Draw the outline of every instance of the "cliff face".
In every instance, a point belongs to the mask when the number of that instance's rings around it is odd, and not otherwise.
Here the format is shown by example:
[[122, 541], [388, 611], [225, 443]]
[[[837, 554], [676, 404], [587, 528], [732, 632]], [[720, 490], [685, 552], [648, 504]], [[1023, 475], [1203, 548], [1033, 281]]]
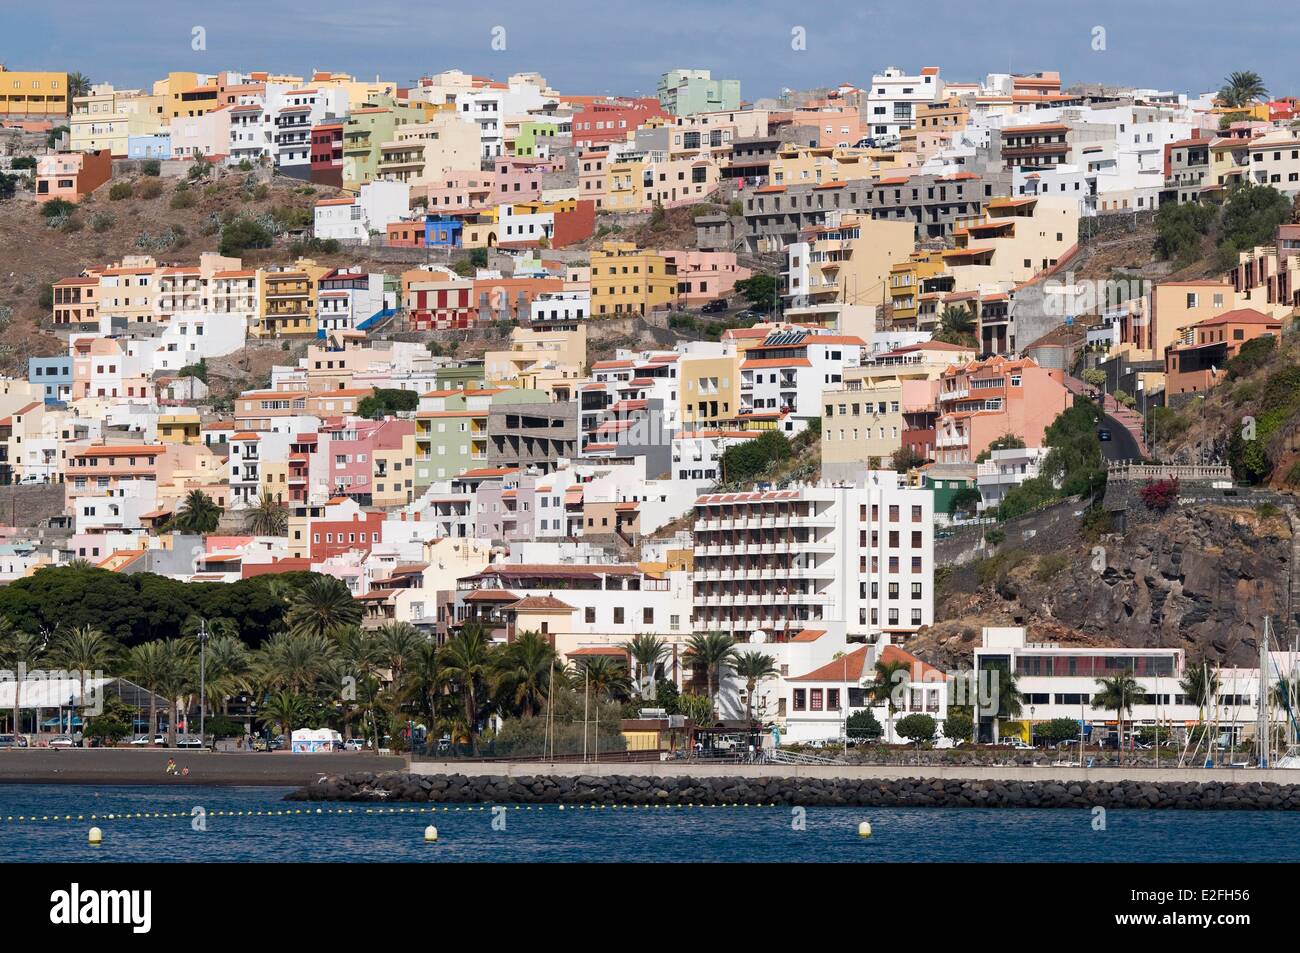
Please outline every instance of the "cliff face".
[[978, 644], [981, 625], [1027, 625], [1037, 640], [1067, 644], [1182, 647], [1191, 659], [1205, 658], [1225, 664], [1253, 665], [1257, 658], [1257, 638], [1265, 615], [1272, 615], [1275, 633], [1287, 633], [1293, 533], [1285, 515], [1260, 515], [1250, 508], [1209, 504], [1177, 509], [1155, 522], [1138, 525], [1122, 536], [1108, 536], [1093, 546], [1077, 536], [1031, 541], [1032, 546], [1018, 551], [1004, 548], [998, 561], [961, 570], [950, 578], [936, 607], [937, 625], [919, 634], [913, 645], [938, 665], [958, 663]]

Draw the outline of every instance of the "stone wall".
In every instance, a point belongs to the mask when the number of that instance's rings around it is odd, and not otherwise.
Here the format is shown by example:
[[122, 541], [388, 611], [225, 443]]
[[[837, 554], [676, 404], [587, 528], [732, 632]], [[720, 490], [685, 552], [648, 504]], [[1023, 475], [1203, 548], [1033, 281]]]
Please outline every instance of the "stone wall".
[[64, 485], [60, 483], [0, 486], [0, 524], [22, 527], [34, 527], [53, 517], [63, 515], [65, 499]]
[[287, 796], [286, 800], [376, 802], [673, 805], [755, 804], [912, 807], [1104, 808], [1258, 810], [1300, 810], [1300, 785], [1265, 782], [1106, 780], [1020, 780], [919, 777], [886, 778], [726, 776], [722, 777], [622, 775], [415, 775], [399, 772], [382, 774], [358, 773], [322, 778]]

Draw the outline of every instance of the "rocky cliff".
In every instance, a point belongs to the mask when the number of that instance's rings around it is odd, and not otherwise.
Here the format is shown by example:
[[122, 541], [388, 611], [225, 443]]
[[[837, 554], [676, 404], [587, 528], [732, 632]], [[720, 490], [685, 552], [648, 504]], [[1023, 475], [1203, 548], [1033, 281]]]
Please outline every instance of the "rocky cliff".
[[1254, 665], [1263, 616], [1272, 615], [1276, 632], [1289, 632], [1293, 531], [1285, 513], [1275, 508], [1204, 504], [1177, 509], [1155, 521], [1135, 525], [1127, 534], [1103, 536], [1093, 544], [1074, 532], [1031, 540], [1021, 548], [1003, 547], [995, 557], [951, 573], [942, 585], [936, 606], [936, 625], [919, 633], [910, 646], [937, 665], [961, 664], [979, 642], [979, 627], [986, 625], [1027, 625], [1037, 640], [1066, 644], [1182, 647], [1191, 659], [1204, 658], [1224, 664]]

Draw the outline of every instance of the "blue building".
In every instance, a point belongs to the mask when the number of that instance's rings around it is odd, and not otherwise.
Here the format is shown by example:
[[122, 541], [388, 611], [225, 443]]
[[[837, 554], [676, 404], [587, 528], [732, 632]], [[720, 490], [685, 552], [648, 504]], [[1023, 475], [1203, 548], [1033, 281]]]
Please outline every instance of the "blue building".
[[171, 159], [170, 135], [166, 133], [150, 135], [137, 135], [128, 137], [128, 149], [127, 158], [135, 160], [152, 159]]
[[72, 360], [69, 355], [48, 357], [34, 357], [29, 359], [28, 379], [31, 383], [42, 385], [44, 389], [44, 399], [46, 403], [70, 400], [73, 380]]
[[459, 219], [441, 216], [427, 216], [425, 222], [425, 246], [440, 247], [460, 247], [462, 239], [463, 222]]

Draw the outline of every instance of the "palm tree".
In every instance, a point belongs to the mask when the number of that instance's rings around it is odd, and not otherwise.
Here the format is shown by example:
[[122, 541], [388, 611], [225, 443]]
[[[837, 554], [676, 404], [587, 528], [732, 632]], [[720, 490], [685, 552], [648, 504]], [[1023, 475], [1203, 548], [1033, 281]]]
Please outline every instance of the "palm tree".
[[163, 642], [155, 640], [134, 646], [127, 652], [125, 669], [127, 676], [145, 688], [149, 695], [149, 715], [147, 729], [148, 744], [152, 746], [156, 745], [157, 724], [157, 691], [165, 678], [169, 661]]
[[334, 681], [340, 688], [341, 717], [343, 721], [345, 739], [351, 739], [351, 704], [358, 700], [357, 688], [363, 683], [374, 679], [380, 663], [380, 651], [373, 634], [357, 626], [349, 626], [338, 631], [335, 635], [336, 654], [334, 664]]
[[197, 685], [197, 646], [193, 639], [183, 637], [164, 639], [162, 643], [165, 662], [158, 685], [160, 692], [169, 702], [167, 742], [169, 747], [176, 747], [176, 712], [184, 696], [193, 692]]
[[970, 309], [956, 305], [949, 305], [942, 310], [939, 319], [939, 329], [933, 336], [934, 340], [958, 345], [977, 346], [974, 317]]
[[68, 629], [56, 634], [50, 644], [50, 657], [54, 665], [68, 671], [76, 672], [79, 682], [81, 704], [85, 705], [86, 674], [109, 669], [121, 649], [115, 639], [93, 626], [86, 625]]
[[1000, 737], [1000, 728], [999, 719], [1016, 720], [1020, 718], [1023, 712], [1023, 700], [1018, 685], [1018, 675], [1010, 670], [1006, 665], [996, 665], [990, 666], [990, 671], [995, 672], [997, 680], [997, 709], [993, 721], [993, 744], [998, 744]]
[[317, 576], [292, 595], [285, 617], [286, 624], [291, 632], [327, 636], [344, 627], [359, 624], [362, 616], [362, 610], [345, 584], [334, 576]]
[[493, 650], [484, 629], [478, 623], [466, 623], [460, 632], [449, 640], [440, 652], [440, 662], [447, 679], [457, 686], [463, 705], [467, 732], [470, 742], [471, 754], [477, 754], [477, 732], [479, 691], [491, 670]]
[[273, 693], [263, 702], [258, 715], [259, 721], [265, 725], [279, 727], [284, 737], [286, 749], [292, 750], [292, 733], [295, 726], [302, 725], [310, 713], [309, 702], [302, 696], [286, 690], [280, 690]]
[[1253, 71], [1234, 71], [1226, 78], [1225, 83], [1219, 92], [1218, 98], [1223, 106], [1231, 108], [1247, 107], [1267, 97], [1268, 93], [1260, 76]]
[[1110, 678], [1096, 678], [1099, 691], [1093, 695], [1092, 705], [1093, 709], [1115, 710], [1117, 714], [1118, 748], [1122, 754], [1124, 719], [1124, 711], [1130, 711], [1142, 697], [1144, 692], [1131, 671], [1124, 671]]
[[759, 683], [765, 679], [779, 676], [779, 671], [772, 656], [755, 651], [737, 653], [734, 663], [735, 674], [745, 680], [747, 693], [746, 706], [746, 725], [751, 726], [753, 722], [753, 697]]
[[900, 659], [888, 660], [881, 659], [876, 662], [874, 669], [874, 682], [868, 690], [869, 696], [874, 703], [887, 705], [886, 741], [892, 741], [892, 725], [894, 716], [899, 709], [898, 703], [899, 697], [896, 687], [905, 689], [910, 677], [908, 664]]
[[337, 650], [336, 643], [327, 637], [314, 632], [278, 632], [265, 642], [257, 655], [254, 665], [257, 681], [269, 689], [281, 689], [305, 694], [311, 692], [331, 669]]
[[266, 495], [261, 495], [247, 514], [249, 530], [258, 536], [283, 536], [287, 534], [288, 522], [288, 509], [285, 504]]
[[653, 688], [659, 663], [667, 657], [670, 651], [667, 641], [653, 634], [638, 634], [622, 646], [636, 666], [637, 691], [644, 697], [646, 689], [646, 682], [647, 671], [651, 680], [649, 684]]
[[424, 718], [426, 727], [429, 731], [435, 730], [437, 719], [437, 702], [439, 694], [446, 684], [446, 679], [439, 663], [438, 646], [432, 639], [426, 639], [418, 647], [406, 673], [410, 697], [416, 699], [418, 709]]
[[628, 696], [631, 687], [627, 674], [627, 668], [624, 660], [606, 655], [584, 656], [577, 665], [578, 674], [583, 675], [585, 684], [598, 702], [614, 700]]
[[555, 667], [560, 664], [557, 654], [548, 639], [533, 631], [525, 631], [496, 655], [498, 680], [511, 704], [521, 711], [523, 717], [531, 717], [540, 710], [551, 694], [550, 680]]
[[1219, 691], [1219, 677], [1216, 669], [1210, 667], [1207, 661], [1202, 661], [1188, 667], [1184, 676], [1180, 681], [1180, 687], [1184, 693], [1198, 708], [1198, 720], [1203, 723], [1206, 717], [1206, 710]]
[[376, 633], [376, 646], [383, 665], [389, 670], [392, 691], [395, 696], [402, 697], [402, 677], [408, 663], [415, 658], [419, 646], [427, 640], [415, 627], [405, 622], [392, 622], [380, 627]]
[[723, 669], [732, 666], [735, 656], [734, 640], [729, 635], [719, 632], [692, 635], [687, 641], [685, 655], [693, 664], [703, 666], [706, 674], [707, 693], [710, 703], [714, 702], [717, 687]]
[[24, 632], [14, 632], [8, 619], [0, 619], [0, 665], [14, 673], [15, 687], [13, 714], [13, 730], [16, 735], [21, 734], [21, 690], [27, 671], [35, 668], [40, 662], [46, 651], [46, 640], [40, 636]]
[[190, 492], [185, 498], [178, 512], [170, 521], [172, 528], [182, 533], [202, 535], [213, 532], [217, 527], [223, 510], [209, 496], [197, 489]]
[[80, 72], [74, 72], [69, 74], [67, 79], [68, 85], [68, 95], [70, 100], [74, 98], [83, 97], [89, 95], [92, 83], [90, 79]]
[[[252, 657], [246, 645], [237, 637], [227, 634], [221, 634], [210, 638], [206, 648], [206, 690], [210, 698], [220, 699], [222, 712], [226, 713], [229, 699], [234, 696], [251, 690], [253, 683]], [[215, 714], [216, 708], [215, 704], [212, 709]]]

